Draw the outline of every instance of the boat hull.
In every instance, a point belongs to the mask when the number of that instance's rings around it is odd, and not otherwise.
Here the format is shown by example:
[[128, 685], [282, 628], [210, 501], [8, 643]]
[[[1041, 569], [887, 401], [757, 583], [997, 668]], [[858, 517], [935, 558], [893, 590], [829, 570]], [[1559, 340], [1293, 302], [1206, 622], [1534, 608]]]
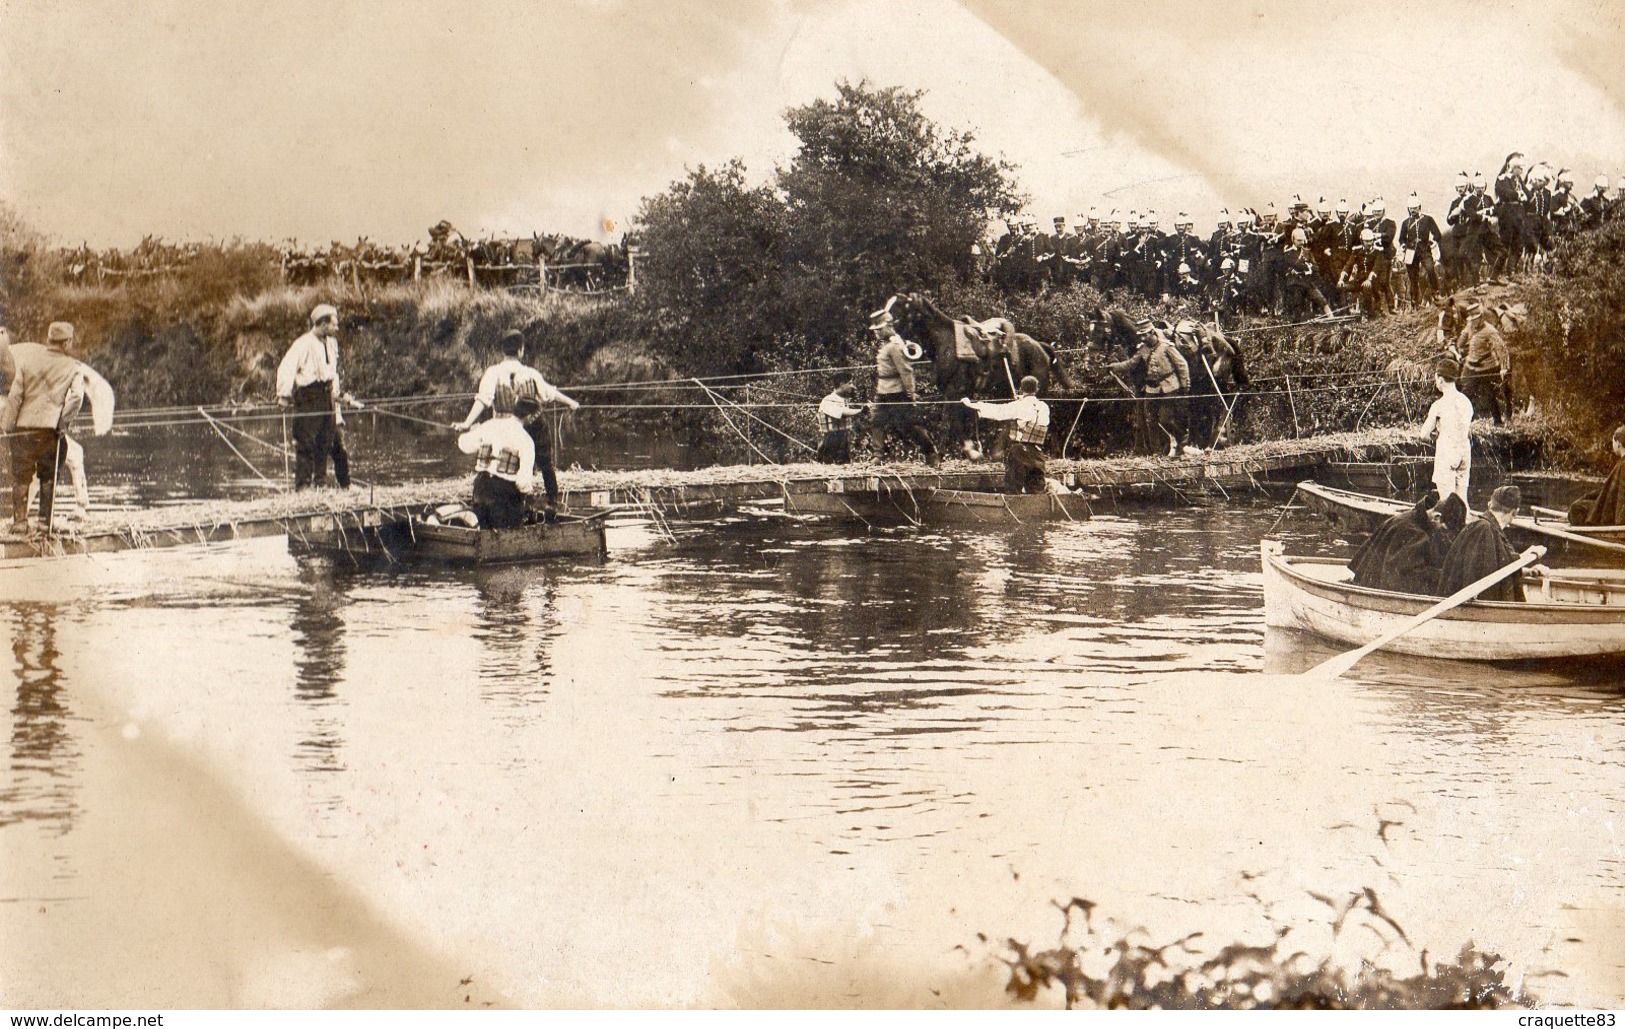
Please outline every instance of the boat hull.
[[1012, 494], [944, 489], [882, 489], [869, 491], [835, 492], [790, 492], [786, 498], [786, 509], [795, 513], [890, 524], [971, 525], [1013, 525], [1050, 521], [1084, 521], [1092, 515], [1088, 497], [1082, 494]]
[[[1418, 656], [1483, 661], [1512, 661], [1625, 655], [1625, 576], [1608, 570], [1584, 569], [1554, 575], [1548, 583], [1528, 579], [1529, 603], [1469, 602], [1441, 615], [1392, 641], [1385, 649]], [[1387, 592], [1351, 585], [1346, 563], [1332, 558], [1285, 558], [1278, 542], [1264, 541], [1262, 553], [1266, 626], [1301, 630], [1351, 645], [1365, 645], [1437, 603], [1439, 598]]]
[[[1558, 558], [1591, 564], [1625, 567], [1625, 543], [1618, 539], [1619, 531], [1614, 527], [1570, 527], [1565, 519], [1519, 515], [1504, 529], [1509, 542], [1518, 547], [1536, 544], [1548, 547], [1548, 560]], [[1410, 503], [1326, 486], [1312, 481], [1298, 483], [1296, 496], [1306, 506], [1339, 527], [1352, 532], [1370, 533], [1389, 518], [1410, 509]]]
[[289, 542], [302, 552], [320, 553], [361, 563], [421, 561], [474, 567], [564, 557], [604, 557], [607, 552], [605, 523], [608, 512], [595, 512], [584, 515], [560, 515], [555, 522], [529, 524], [509, 529], [480, 529], [456, 525], [432, 524], [415, 517], [387, 522], [365, 532], [307, 534]]

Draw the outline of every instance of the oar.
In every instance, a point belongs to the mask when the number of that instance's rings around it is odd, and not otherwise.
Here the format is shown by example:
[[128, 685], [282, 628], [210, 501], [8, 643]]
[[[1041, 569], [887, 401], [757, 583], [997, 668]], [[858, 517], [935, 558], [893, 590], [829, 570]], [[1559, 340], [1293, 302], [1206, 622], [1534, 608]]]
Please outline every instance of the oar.
[[1470, 600], [1489, 587], [1537, 560], [1544, 554], [1544, 547], [1531, 547], [1515, 561], [1479, 579], [1413, 617], [1395, 629], [1360, 648], [1332, 657], [1301, 675], [1307, 679], [1332, 679], [1344, 674], [1365, 657], [1438, 616]]

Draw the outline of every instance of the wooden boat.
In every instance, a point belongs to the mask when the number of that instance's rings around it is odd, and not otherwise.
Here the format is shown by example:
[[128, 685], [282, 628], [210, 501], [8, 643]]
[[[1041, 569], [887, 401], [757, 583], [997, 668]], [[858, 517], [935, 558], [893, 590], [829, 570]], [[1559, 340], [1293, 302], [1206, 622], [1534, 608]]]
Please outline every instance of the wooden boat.
[[[1539, 508], [1534, 516], [1519, 515], [1504, 529], [1510, 543], [1520, 548], [1535, 543], [1549, 547], [1549, 557], [1612, 565], [1625, 565], [1625, 530], [1618, 527], [1570, 527], [1566, 518], [1548, 517], [1559, 513]], [[1385, 520], [1412, 507], [1411, 503], [1330, 487], [1311, 481], [1298, 483], [1296, 495], [1304, 504], [1334, 524], [1353, 532], [1372, 532]]]
[[433, 523], [416, 514], [358, 531], [315, 533], [289, 537], [292, 549], [351, 559], [359, 563], [381, 560], [391, 562], [416, 560], [475, 566], [529, 561], [562, 556], [590, 556], [602, 559], [607, 552], [605, 522], [610, 511], [599, 510], [582, 513], [561, 513], [554, 522], [537, 522], [509, 529], [484, 529], [460, 525]]
[[786, 492], [786, 510], [796, 513], [855, 519], [870, 523], [948, 525], [1021, 524], [1049, 521], [1086, 521], [1092, 514], [1087, 494], [1020, 494], [935, 488], [884, 488], [873, 490], [822, 492]]
[[[1565, 569], [1547, 578], [1525, 577], [1526, 603], [1471, 601], [1437, 617], [1388, 644], [1387, 650], [1413, 655], [1467, 660], [1500, 661], [1625, 655], [1625, 572], [1608, 569]], [[1365, 645], [1436, 603], [1440, 598], [1382, 591], [1353, 585], [1346, 561], [1333, 558], [1287, 557], [1280, 542], [1267, 540], [1261, 546], [1266, 626], [1306, 631], [1350, 645]]]

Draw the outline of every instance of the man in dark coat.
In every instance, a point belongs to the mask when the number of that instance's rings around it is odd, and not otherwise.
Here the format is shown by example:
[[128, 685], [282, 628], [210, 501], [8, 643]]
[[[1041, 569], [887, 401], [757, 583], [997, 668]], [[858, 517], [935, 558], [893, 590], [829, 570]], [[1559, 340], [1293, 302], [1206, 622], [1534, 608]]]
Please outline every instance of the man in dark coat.
[[[1431, 301], [1439, 291], [1436, 263], [1442, 253], [1442, 236], [1434, 218], [1422, 212], [1420, 198], [1413, 192], [1407, 201], [1407, 216], [1400, 227], [1398, 238], [1409, 286], [1411, 303], [1418, 307], [1424, 300]], [[1424, 296], [1421, 291], [1421, 283], [1425, 277], [1429, 292]]]
[[1581, 526], [1625, 525], [1625, 425], [1615, 430], [1612, 439], [1612, 449], [1618, 461], [1599, 491], [1588, 495], [1574, 502], [1569, 509], [1570, 525]]
[[1431, 491], [1410, 510], [1393, 516], [1377, 529], [1349, 562], [1355, 585], [1376, 589], [1422, 595], [1432, 595], [1437, 587], [1440, 570], [1454, 540], [1465, 524], [1467, 510], [1459, 496], [1452, 492], [1440, 502], [1437, 491]]
[[[1437, 591], [1440, 596], [1452, 595], [1481, 578], [1516, 561], [1520, 556], [1506, 541], [1503, 530], [1511, 521], [1521, 503], [1521, 494], [1517, 486], [1503, 486], [1494, 490], [1484, 515], [1464, 528], [1451, 547], [1440, 573]], [[1475, 599], [1485, 601], [1520, 602], [1524, 600], [1524, 591], [1519, 575], [1511, 574], [1483, 590]], [[1529, 570], [1534, 574], [1545, 574], [1546, 568], [1535, 566]], [[1532, 547], [1533, 551], [1544, 552], [1544, 548]]]

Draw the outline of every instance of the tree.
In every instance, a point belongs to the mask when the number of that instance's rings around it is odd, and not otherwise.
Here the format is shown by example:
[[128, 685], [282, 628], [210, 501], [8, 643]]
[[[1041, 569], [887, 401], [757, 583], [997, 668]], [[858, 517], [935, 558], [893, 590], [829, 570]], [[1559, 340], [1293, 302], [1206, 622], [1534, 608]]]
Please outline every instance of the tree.
[[736, 159], [716, 171], [701, 166], [657, 196], [644, 199], [638, 218], [637, 238], [640, 248], [638, 305], [652, 318], [656, 332], [683, 368], [699, 373], [755, 370], [755, 355], [784, 329], [783, 259], [784, 207], [770, 186], [748, 187], [743, 164]]
[[1014, 182], [1012, 165], [976, 152], [972, 132], [941, 129], [919, 110], [923, 92], [840, 82], [835, 100], [820, 100], [786, 112], [786, 122], [801, 144], [789, 167], [778, 174], [787, 209], [785, 285], [794, 301], [794, 328], [836, 354], [842, 342], [861, 337], [864, 315], [893, 293], [914, 288], [935, 289], [948, 279], [969, 277], [975, 270], [971, 247], [982, 238], [989, 220], [1016, 212], [1025, 201]]

